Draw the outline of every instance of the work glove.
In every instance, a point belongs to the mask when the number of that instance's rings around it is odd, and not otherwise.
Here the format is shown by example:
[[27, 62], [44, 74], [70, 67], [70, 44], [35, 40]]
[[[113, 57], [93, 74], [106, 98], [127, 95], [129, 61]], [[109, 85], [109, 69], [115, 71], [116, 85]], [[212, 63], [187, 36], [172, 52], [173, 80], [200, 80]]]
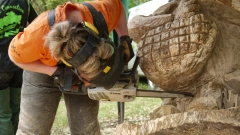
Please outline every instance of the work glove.
[[125, 64], [127, 64], [131, 59], [132, 57], [133, 59], [134, 55], [133, 49], [131, 44], [132, 42], [132, 38], [131, 40], [129, 36], [121, 36], [120, 39], [120, 45], [124, 46], [125, 48], [125, 50], [123, 52], [123, 59]]

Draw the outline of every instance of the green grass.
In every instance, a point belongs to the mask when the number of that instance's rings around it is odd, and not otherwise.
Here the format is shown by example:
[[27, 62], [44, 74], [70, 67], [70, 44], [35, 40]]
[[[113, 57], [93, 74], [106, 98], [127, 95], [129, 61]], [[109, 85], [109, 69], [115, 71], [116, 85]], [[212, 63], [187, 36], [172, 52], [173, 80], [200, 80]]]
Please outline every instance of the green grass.
[[[149, 119], [149, 114], [161, 105], [161, 98], [155, 98], [137, 97], [134, 101], [130, 102], [125, 102], [124, 104], [125, 108], [124, 115], [124, 121], [127, 121], [132, 122], [138, 124], [138, 123]], [[117, 102], [105, 101], [100, 101], [100, 105], [98, 117], [100, 125], [102, 128], [109, 127], [109, 125], [113, 127], [115, 127], [118, 122], [118, 109]], [[66, 135], [70, 134], [69, 130], [68, 125], [66, 110], [64, 100], [62, 99], [59, 105], [52, 130], [52, 135]], [[142, 78], [140, 78], [139, 86], [137, 86], [141, 89], [148, 89], [148, 87], [146, 79]]]
[[[126, 122], [128, 120], [136, 119], [140, 117], [148, 117], [151, 112], [155, 109], [160, 106], [161, 102], [161, 100], [160, 99], [150, 98], [143, 98], [139, 97], [135, 100], [131, 102], [125, 102], [124, 105], [125, 110], [124, 113], [125, 118]], [[116, 121], [118, 118], [118, 113], [117, 102], [113, 102], [103, 101], [100, 104], [99, 114], [98, 117], [100, 122], [109, 121], [109, 120]]]

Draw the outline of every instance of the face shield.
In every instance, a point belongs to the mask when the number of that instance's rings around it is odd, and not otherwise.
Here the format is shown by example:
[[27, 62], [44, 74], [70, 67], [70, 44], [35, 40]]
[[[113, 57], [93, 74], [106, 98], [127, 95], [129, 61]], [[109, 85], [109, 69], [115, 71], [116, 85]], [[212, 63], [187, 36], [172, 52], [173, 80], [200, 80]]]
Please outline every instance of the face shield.
[[[87, 40], [83, 46], [73, 57], [69, 59], [65, 59], [61, 58], [61, 61], [66, 65], [72, 67], [74, 73], [78, 75], [80, 79], [84, 81], [89, 83], [94, 86], [100, 86], [105, 88], [106, 89], [110, 89], [116, 82], [120, 76], [123, 71], [124, 67], [124, 62], [122, 58], [122, 53], [125, 47], [121, 46], [117, 47], [110, 39], [100, 38], [98, 35], [99, 33], [97, 29], [90, 23], [86, 22], [82, 22], [77, 25], [82, 25], [89, 33], [88, 39]], [[91, 80], [87, 80], [81, 77], [77, 71], [77, 67], [79, 66], [89, 58], [92, 54], [98, 45], [99, 45], [100, 41], [103, 41], [111, 45], [113, 49], [113, 54], [106, 60], [103, 61], [101, 71], [96, 77], [91, 78]]]

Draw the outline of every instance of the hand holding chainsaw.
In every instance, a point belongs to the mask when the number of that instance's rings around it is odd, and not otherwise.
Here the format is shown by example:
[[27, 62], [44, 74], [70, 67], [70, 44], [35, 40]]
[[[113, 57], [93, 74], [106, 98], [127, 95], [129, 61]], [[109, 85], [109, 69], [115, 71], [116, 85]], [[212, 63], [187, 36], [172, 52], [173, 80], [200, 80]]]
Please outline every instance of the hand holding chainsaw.
[[77, 90], [73, 90], [72, 87], [73, 85], [77, 85], [80, 84], [81, 86], [81, 82], [76, 74], [72, 71], [71, 67], [70, 67], [63, 65], [59, 65], [57, 69], [53, 74], [52, 76], [54, 79], [54, 81], [55, 85], [59, 87], [62, 92], [72, 91], [76, 91]]
[[121, 36], [120, 39], [120, 45], [124, 46], [125, 48], [125, 50], [123, 52], [123, 58], [126, 65], [131, 59], [132, 57], [133, 59], [134, 55], [133, 49], [131, 43], [132, 43], [132, 39], [130, 39], [130, 37], [126, 35], [127, 36]]

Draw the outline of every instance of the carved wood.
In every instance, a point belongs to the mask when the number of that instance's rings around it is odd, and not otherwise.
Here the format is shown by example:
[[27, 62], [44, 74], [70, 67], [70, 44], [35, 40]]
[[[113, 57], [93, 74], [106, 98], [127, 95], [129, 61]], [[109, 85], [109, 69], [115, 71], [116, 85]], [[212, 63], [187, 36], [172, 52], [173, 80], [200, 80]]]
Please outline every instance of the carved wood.
[[[167, 114], [161, 113], [165, 106], [171, 106], [176, 107], [174, 112], [196, 112], [206, 110], [212, 111], [220, 110], [224, 110], [228, 108], [240, 106], [240, 0], [176, 0], [159, 7], [151, 16], [136, 16], [128, 23], [130, 36], [139, 44], [137, 55], [141, 58], [139, 64], [146, 77], [162, 89], [166, 91], [185, 92], [191, 92], [195, 97], [163, 99], [162, 107], [158, 108], [155, 112], [154, 118], [168, 116]], [[238, 126], [240, 125], [240, 121], [235, 121]], [[222, 121], [222, 123], [227, 123], [227, 121]], [[171, 125], [172, 123], [165, 123]], [[161, 110], [159, 114], [158, 110]]]

